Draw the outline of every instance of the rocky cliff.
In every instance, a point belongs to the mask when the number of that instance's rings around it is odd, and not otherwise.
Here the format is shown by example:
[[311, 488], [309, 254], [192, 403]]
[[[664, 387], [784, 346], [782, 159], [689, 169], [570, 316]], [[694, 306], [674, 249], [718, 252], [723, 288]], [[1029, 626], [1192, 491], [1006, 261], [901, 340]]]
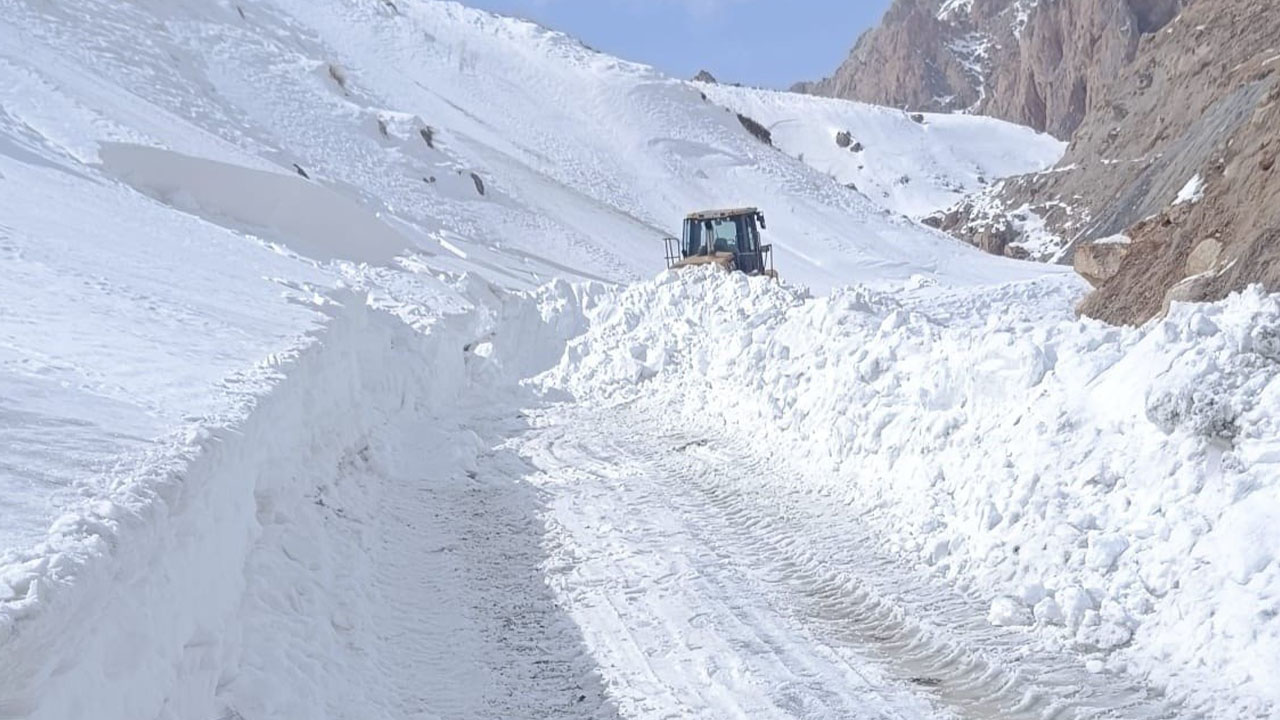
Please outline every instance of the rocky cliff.
[[993, 252], [1073, 263], [1098, 289], [1080, 308], [1087, 314], [1114, 322], [1137, 323], [1159, 314], [1171, 301], [1215, 299], [1254, 282], [1280, 290], [1280, 175], [1274, 169], [1280, 138], [1280, 15], [1274, 7], [1252, 0], [1195, 0], [1159, 33], [1141, 38], [1132, 61], [1099, 91], [1074, 136], [1063, 162], [1050, 172], [1013, 179], [935, 218], [932, 223]]
[[797, 85], [797, 90], [912, 109], [943, 112], [968, 111], [1005, 118], [1067, 139], [1099, 101], [1100, 91], [1132, 62], [1142, 37], [1155, 33], [1175, 17], [1184, 0], [895, 0], [880, 25], [862, 36], [843, 65], [829, 79]]
[[[896, 105], [916, 103], [924, 96], [956, 99], [933, 109], [970, 109], [1020, 121], [1072, 139], [1063, 162], [1048, 172], [1007, 180], [928, 222], [997, 254], [1073, 263], [1097, 288], [1080, 309], [1088, 315], [1120, 323], [1138, 323], [1157, 315], [1172, 301], [1215, 299], [1254, 282], [1280, 291], [1280, 174], [1274, 170], [1280, 139], [1280, 12], [1267, 0], [897, 0], [880, 28], [864, 36], [840, 73], [811, 90], [841, 92]], [[933, 71], [946, 65], [928, 59], [933, 51], [953, 54], [954, 37], [980, 37], [987, 49], [979, 84], [922, 91], [908, 83], [897, 87], [880, 78], [908, 78], [894, 64], [915, 64]], [[927, 51], [894, 44], [894, 27], [928, 28]], [[952, 77], [940, 71], [930, 77], [945, 83]]]

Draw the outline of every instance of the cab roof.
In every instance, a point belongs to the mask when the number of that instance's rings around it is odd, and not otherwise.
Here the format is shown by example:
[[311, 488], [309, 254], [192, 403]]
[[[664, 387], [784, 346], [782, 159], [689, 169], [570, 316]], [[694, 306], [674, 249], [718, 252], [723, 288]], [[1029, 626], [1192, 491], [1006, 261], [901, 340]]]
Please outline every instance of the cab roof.
[[752, 207], [734, 209], [710, 210], [690, 213], [685, 220], [705, 221], [703, 220], [714, 220], [740, 216], [745, 215], [755, 215], [760, 211], [756, 208]]

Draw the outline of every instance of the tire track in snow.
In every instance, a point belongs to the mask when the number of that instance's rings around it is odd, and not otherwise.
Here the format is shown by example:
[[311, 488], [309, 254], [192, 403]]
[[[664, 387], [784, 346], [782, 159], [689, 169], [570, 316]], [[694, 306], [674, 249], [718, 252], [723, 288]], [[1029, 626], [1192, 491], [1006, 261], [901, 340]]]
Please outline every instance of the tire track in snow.
[[[744, 440], [668, 428], [658, 402], [642, 401], [631, 407], [563, 409], [546, 416], [522, 449], [544, 474], [538, 482], [555, 497], [550, 506], [559, 555], [572, 555], [580, 567], [549, 578], [605, 668], [611, 692], [626, 716], [789, 717], [941, 717], [1061, 720], [1112, 717], [1140, 719], [1187, 717], [1129, 679], [1086, 672], [1081, 659], [1040, 647], [1025, 633], [990, 626], [977, 599], [899, 565], [847, 509], [830, 506], [822, 496], [803, 491], [794, 471], [750, 448]], [[704, 679], [703, 687], [655, 670], [654, 664], [677, 662]], [[633, 703], [617, 696], [638, 693], [653, 698], [662, 690], [662, 706]], [[614, 637], [629, 632], [630, 660], [620, 663]], [[725, 679], [710, 670], [722, 664], [735, 666], [737, 677]], [[698, 634], [708, 628], [715, 642], [700, 645]], [[605, 616], [613, 632], [592, 632]], [[627, 687], [636, 672], [645, 676], [641, 687]]]
[[605, 674], [609, 693], [626, 717], [771, 717], [894, 718], [943, 717], [904, 689], [887, 701], [878, 678], [867, 678], [812, 636], [796, 640], [803, 632], [764, 604], [747, 579], [727, 566], [718, 550], [708, 547], [656, 491], [660, 491], [622, 448], [610, 448], [608, 439], [576, 424], [567, 428], [550, 428], [524, 446], [545, 474], [541, 482], [553, 497], [551, 522], [566, 572], [551, 574], [550, 581], [577, 620]]
[[[489, 718], [606, 719], [617, 715], [602, 697], [599, 681], [569, 619], [563, 615], [544, 583], [538, 496], [532, 488], [518, 481], [530, 468], [499, 443], [481, 454], [471, 471], [445, 459], [476, 438], [466, 431], [443, 432], [426, 424], [396, 429], [388, 461], [392, 466], [379, 524], [382, 531], [375, 557], [377, 590], [384, 595], [377, 623], [384, 648], [382, 668], [395, 688], [399, 718]], [[497, 430], [498, 437], [515, 429]]]

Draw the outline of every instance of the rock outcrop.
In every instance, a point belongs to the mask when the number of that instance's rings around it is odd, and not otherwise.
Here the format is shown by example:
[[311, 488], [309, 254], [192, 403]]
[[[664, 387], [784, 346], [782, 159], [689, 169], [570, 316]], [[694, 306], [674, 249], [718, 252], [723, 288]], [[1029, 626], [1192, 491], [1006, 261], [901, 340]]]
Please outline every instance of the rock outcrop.
[[1124, 232], [1132, 245], [1080, 309], [1089, 315], [1117, 323], [1139, 323], [1162, 312], [1173, 301], [1215, 300], [1255, 282], [1280, 291], [1280, 175], [1274, 168], [1280, 141], [1280, 12], [1251, 0], [1195, 0], [1161, 33], [1143, 39], [1131, 64], [1100, 95], [1075, 135], [1062, 164], [1052, 172], [1012, 180], [972, 204], [984, 212], [952, 211], [943, 226], [963, 236], [971, 223], [978, 229], [1001, 209], [1041, 211], [1045, 233], [1056, 240], [1045, 254], [1067, 262], [1080, 253], [1096, 255], [1095, 241]]
[[[1031, 125], [1072, 139], [1063, 163], [1047, 172], [1007, 180], [928, 221], [991, 252], [1073, 264], [1097, 289], [1080, 307], [1085, 314], [1117, 323], [1139, 323], [1157, 315], [1173, 301], [1214, 300], [1255, 282], [1280, 291], [1280, 175], [1275, 168], [1280, 140], [1280, 13], [1271, 1], [1238, 0], [897, 0], [880, 28], [864, 36], [839, 74], [811, 89], [899, 106], [935, 100], [921, 109], [970, 109]], [[982, 70], [963, 77], [947, 72], [942, 55], [985, 42]], [[906, 27], [920, 30], [917, 40], [932, 46], [917, 52], [895, 34]], [[913, 74], [898, 68], [911, 64], [929, 68], [929, 83], [911, 81]], [[966, 87], [965, 77], [982, 81]]]
[[1068, 139], [1099, 100], [1100, 91], [1134, 60], [1141, 38], [1159, 31], [1176, 16], [1184, 0], [895, 0], [879, 27], [864, 33], [843, 65], [829, 79], [795, 86], [801, 91], [918, 110], [944, 112], [967, 111], [996, 116]]

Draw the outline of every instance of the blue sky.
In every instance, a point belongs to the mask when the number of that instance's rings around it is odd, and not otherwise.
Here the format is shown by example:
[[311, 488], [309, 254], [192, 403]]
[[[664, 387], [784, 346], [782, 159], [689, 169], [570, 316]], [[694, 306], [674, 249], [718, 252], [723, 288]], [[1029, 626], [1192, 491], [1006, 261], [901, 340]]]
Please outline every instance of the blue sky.
[[890, 0], [463, 0], [464, 4], [536, 20], [542, 24], [572, 34], [593, 47], [624, 58], [648, 63], [678, 77], [689, 77], [704, 67], [720, 80], [783, 89], [800, 80], [815, 80], [832, 73], [847, 54], [859, 34], [879, 20]]

